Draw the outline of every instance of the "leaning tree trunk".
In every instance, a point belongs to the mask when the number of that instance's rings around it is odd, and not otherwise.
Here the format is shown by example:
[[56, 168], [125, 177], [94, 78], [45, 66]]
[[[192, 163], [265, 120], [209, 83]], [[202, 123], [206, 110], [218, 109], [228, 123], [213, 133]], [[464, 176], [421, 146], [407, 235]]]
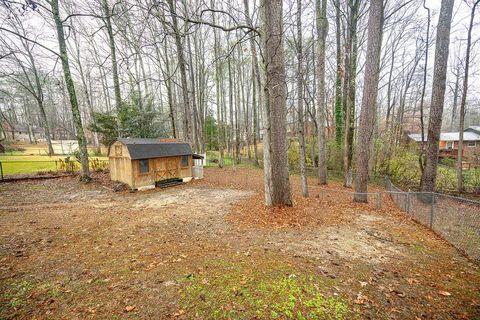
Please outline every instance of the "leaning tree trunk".
[[451, 23], [454, 0], [442, 0], [442, 2], [437, 29], [434, 69], [432, 89], [432, 93], [429, 124], [426, 151], [426, 158], [425, 165], [422, 176], [422, 191], [427, 192], [434, 192], [436, 180], [438, 160], [439, 142], [444, 104], [444, 98], [446, 86], [446, 75], [448, 60]]
[[265, 95], [268, 107], [267, 120], [268, 125], [265, 135], [269, 136], [270, 150], [270, 168], [264, 167], [265, 172], [270, 170], [271, 189], [270, 200], [265, 201], [275, 206], [280, 205], [292, 206], [292, 202], [290, 190], [289, 174], [288, 169], [286, 124], [286, 100], [287, 94], [283, 45], [283, 33], [282, 0], [263, 0], [261, 5], [262, 15], [262, 31], [264, 50], [264, 64], [266, 72]]
[[40, 78], [36, 68], [36, 64], [31, 51], [26, 46], [26, 50], [30, 60], [32, 67], [33, 74], [35, 79], [35, 84], [37, 88], [37, 93], [36, 97], [38, 108], [39, 106], [41, 120], [44, 124], [45, 128], [45, 136], [47, 141], [48, 151], [48, 155], [50, 156], [54, 155], [54, 152], [51, 140], [51, 135], [50, 128], [45, 109], [44, 105], [44, 101], [43, 90], [40, 82]]
[[84, 182], [90, 181], [89, 165], [88, 156], [87, 145], [79, 109], [74, 84], [70, 69], [65, 38], [62, 21], [59, 10], [58, 0], [51, 0], [51, 5], [53, 17], [55, 22], [59, 45], [60, 57], [64, 73], [65, 82], [66, 84], [72, 111], [77, 140], [79, 145], [79, 154], [81, 166], [80, 171], [80, 180]]
[[382, 38], [383, 16], [383, 0], [372, 0], [370, 4], [370, 9], [368, 23], [368, 37], [366, 58], [364, 86], [363, 90], [362, 103], [358, 133], [358, 139], [356, 147], [356, 177], [354, 201], [359, 202], [367, 202], [368, 180], [368, 166], [374, 126], [376, 111], [376, 103], [378, 92], [380, 55]]
[[327, 4], [326, 0], [316, 0], [316, 6], [317, 40], [318, 53], [317, 54], [318, 63], [317, 61], [318, 87], [318, 131], [318, 178], [321, 185], [327, 184], [326, 138], [325, 131], [326, 111], [325, 88], [325, 45], [328, 28], [328, 21], [326, 15]]
[[465, 60], [465, 64], [463, 84], [463, 89], [460, 110], [459, 138], [458, 152], [457, 159], [457, 182], [458, 192], [463, 192], [464, 187], [463, 184], [463, 173], [462, 171], [463, 167], [462, 163], [463, 159], [463, 151], [464, 129], [465, 111], [467, 92], [468, 88], [469, 66], [471, 49], [472, 35], [475, 13], [476, 6], [480, 3], [480, 0], [476, 0], [471, 10], [470, 22], [468, 31], [466, 53]]

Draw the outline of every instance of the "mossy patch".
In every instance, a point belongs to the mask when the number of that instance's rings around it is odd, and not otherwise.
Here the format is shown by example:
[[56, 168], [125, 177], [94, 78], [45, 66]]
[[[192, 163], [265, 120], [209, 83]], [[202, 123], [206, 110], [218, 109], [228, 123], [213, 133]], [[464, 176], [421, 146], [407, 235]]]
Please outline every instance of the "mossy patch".
[[345, 299], [327, 293], [334, 284], [332, 279], [328, 280], [309, 271], [301, 270], [288, 264], [276, 261], [258, 264], [257, 262], [230, 262], [223, 260], [215, 260], [209, 262], [204, 269], [195, 275], [191, 275], [179, 281], [182, 286], [180, 304], [181, 312], [191, 317], [215, 319], [250, 319], [254, 318], [267, 319], [349, 319], [356, 318], [354, 310]]

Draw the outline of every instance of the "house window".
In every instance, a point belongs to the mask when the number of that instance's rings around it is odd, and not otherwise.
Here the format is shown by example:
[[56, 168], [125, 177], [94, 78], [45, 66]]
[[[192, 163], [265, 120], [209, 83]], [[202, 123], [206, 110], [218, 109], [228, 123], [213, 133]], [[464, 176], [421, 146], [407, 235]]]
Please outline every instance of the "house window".
[[188, 167], [189, 163], [189, 161], [188, 156], [185, 155], [181, 157], [181, 166], [184, 167]]
[[467, 144], [468, 147], [475, 147], [476, 145], [476, 141], [468, 141]]
[[448, 141], [446, 144], [446, 149], [448, 150], [453, 149], [453, 141]]
[[140, 160], [139, 163], [139, 172], [142, 173], [148, 173], [149, 171], [149, 163], [148, 159], [144, 160]]
[[122, 146], [120, 145], [116, 145], [115, 148], [115, 155], [118, 156], [122, 156]]

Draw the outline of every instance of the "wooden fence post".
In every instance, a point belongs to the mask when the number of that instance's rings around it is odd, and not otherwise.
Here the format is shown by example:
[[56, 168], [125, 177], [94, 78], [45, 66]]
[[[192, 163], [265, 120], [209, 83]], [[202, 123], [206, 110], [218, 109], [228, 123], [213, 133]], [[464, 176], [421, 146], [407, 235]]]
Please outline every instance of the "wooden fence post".
[[0, 162], [0, 177], [2, 181], [4, 177], [3, 174], [3, 168], [1, 160]]

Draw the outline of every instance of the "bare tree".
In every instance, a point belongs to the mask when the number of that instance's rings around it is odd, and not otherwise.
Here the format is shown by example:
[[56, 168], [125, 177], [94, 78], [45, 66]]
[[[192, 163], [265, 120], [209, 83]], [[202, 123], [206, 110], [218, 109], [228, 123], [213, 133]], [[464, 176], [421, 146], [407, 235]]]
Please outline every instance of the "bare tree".
[[287, 151], [286, 126], [286, 96], [285, 67], [283, 47], [283, 25], [282, 12], [283, 6], [281, 0], [262, 0], [261, 8], [262, 12], [262, 27], [264, 63], [266, 75], [265, 92], [266, 102], [265, 100], [267, 121], [266, 135], [269, 136], [270, 165], [263, 168], [270, 176], [268, 180], [271, 180], [271, 191], [266, 202], [267, 203], [275, 206], [280, 205], [292, 206], [292, 201], [290, 191]]
[[380, 54], [382, 38], [383, 16], [383, 0], [372, 0], [370, 4], [370, 9], [368, 21], [368, 39], [366, 60], [364, 86], [362, 100], [362, 104], [356, 149], [356, 179], [354, 201], [359, 202], [368, 202], [367, 194], [368, 188], [368, 167], [370, 152], [370, 145], [372, 141], [376, 110], [379, 78], [379, 72]]
[[321, 185], [327, 184], [327, 165], [325, 125], [326, 121], [326, 110], [327, 108], [325, 96], [325, 54], [326, 48], [325, 44], [328, 31], [328, 22], [326, 14], [327, 8], [327, 0], [316, 0], [316, 13], [317, 35], [317, 70], [318, 96], [317, 100], [318, 116], [318, 178]]
[[300, 152], [299, 153], [299, 162], [301, 182], [302, 192], [303, 197], [308, 197], [308, 185], [306, 171], [306, 160], [305, 139], [304, 104], [304, 99], [303, 95], [304, 91], [303, 84], [303, 54], [302, 31], [302, 0], [297, 0], [297, 15], [296, 19], [297, 37], [296, 41], [297, 43], [297, 92], [297, 102], [298, 124], [298, 135]]
[[473, 4], [470, 15], [470, 21], [468, 29], [467, 41], [465, 59], [465, 63], [463, 85], [463, 89], [460, 107], [459, 135], [459, 140], [457, 160], [457, 184], [458, 192], [463, 192], [463, 152], [464, 132], [465, 112], [468, 84], [469, 70], [471, 49], [472, 39], [472, 33], [474, 22], [475, 15], [475, 11], [477, 6], [480, 2], [480, 0], [476, 0]]
[[71, 108], [73, 116], [73, 121], [75, 126], [76, 134], [79, 146], [79, 154], [81, 166], [80, 173], [80, 180], [84, 182], [88, 182], [92, 179], [90, 177], [87, 144], [85, 136], [76, 94], [74, 83], [70, 69], [69, 61], [63, 25], [63, 21], [60, 16], [58, 0], [51, 0], [51, 7], [52, 13], [56, 27], [61, 62], [62, 62], [64, 77], [70, 101]]
[[450, 34], [452, 16], [454, 0], [442, 0], [441, 8], [437, 28], [434, 68], [430, 114], [426, 151], [426, 157], [425, 166], [422, 175], [422, 191], [427, 192], [431, 192], [435, 191], [435, 187], [437, 172], [439, 141], [442, 119], [444, 104], [444, 97], [446, 86], [446, 74], [448, 61]]

